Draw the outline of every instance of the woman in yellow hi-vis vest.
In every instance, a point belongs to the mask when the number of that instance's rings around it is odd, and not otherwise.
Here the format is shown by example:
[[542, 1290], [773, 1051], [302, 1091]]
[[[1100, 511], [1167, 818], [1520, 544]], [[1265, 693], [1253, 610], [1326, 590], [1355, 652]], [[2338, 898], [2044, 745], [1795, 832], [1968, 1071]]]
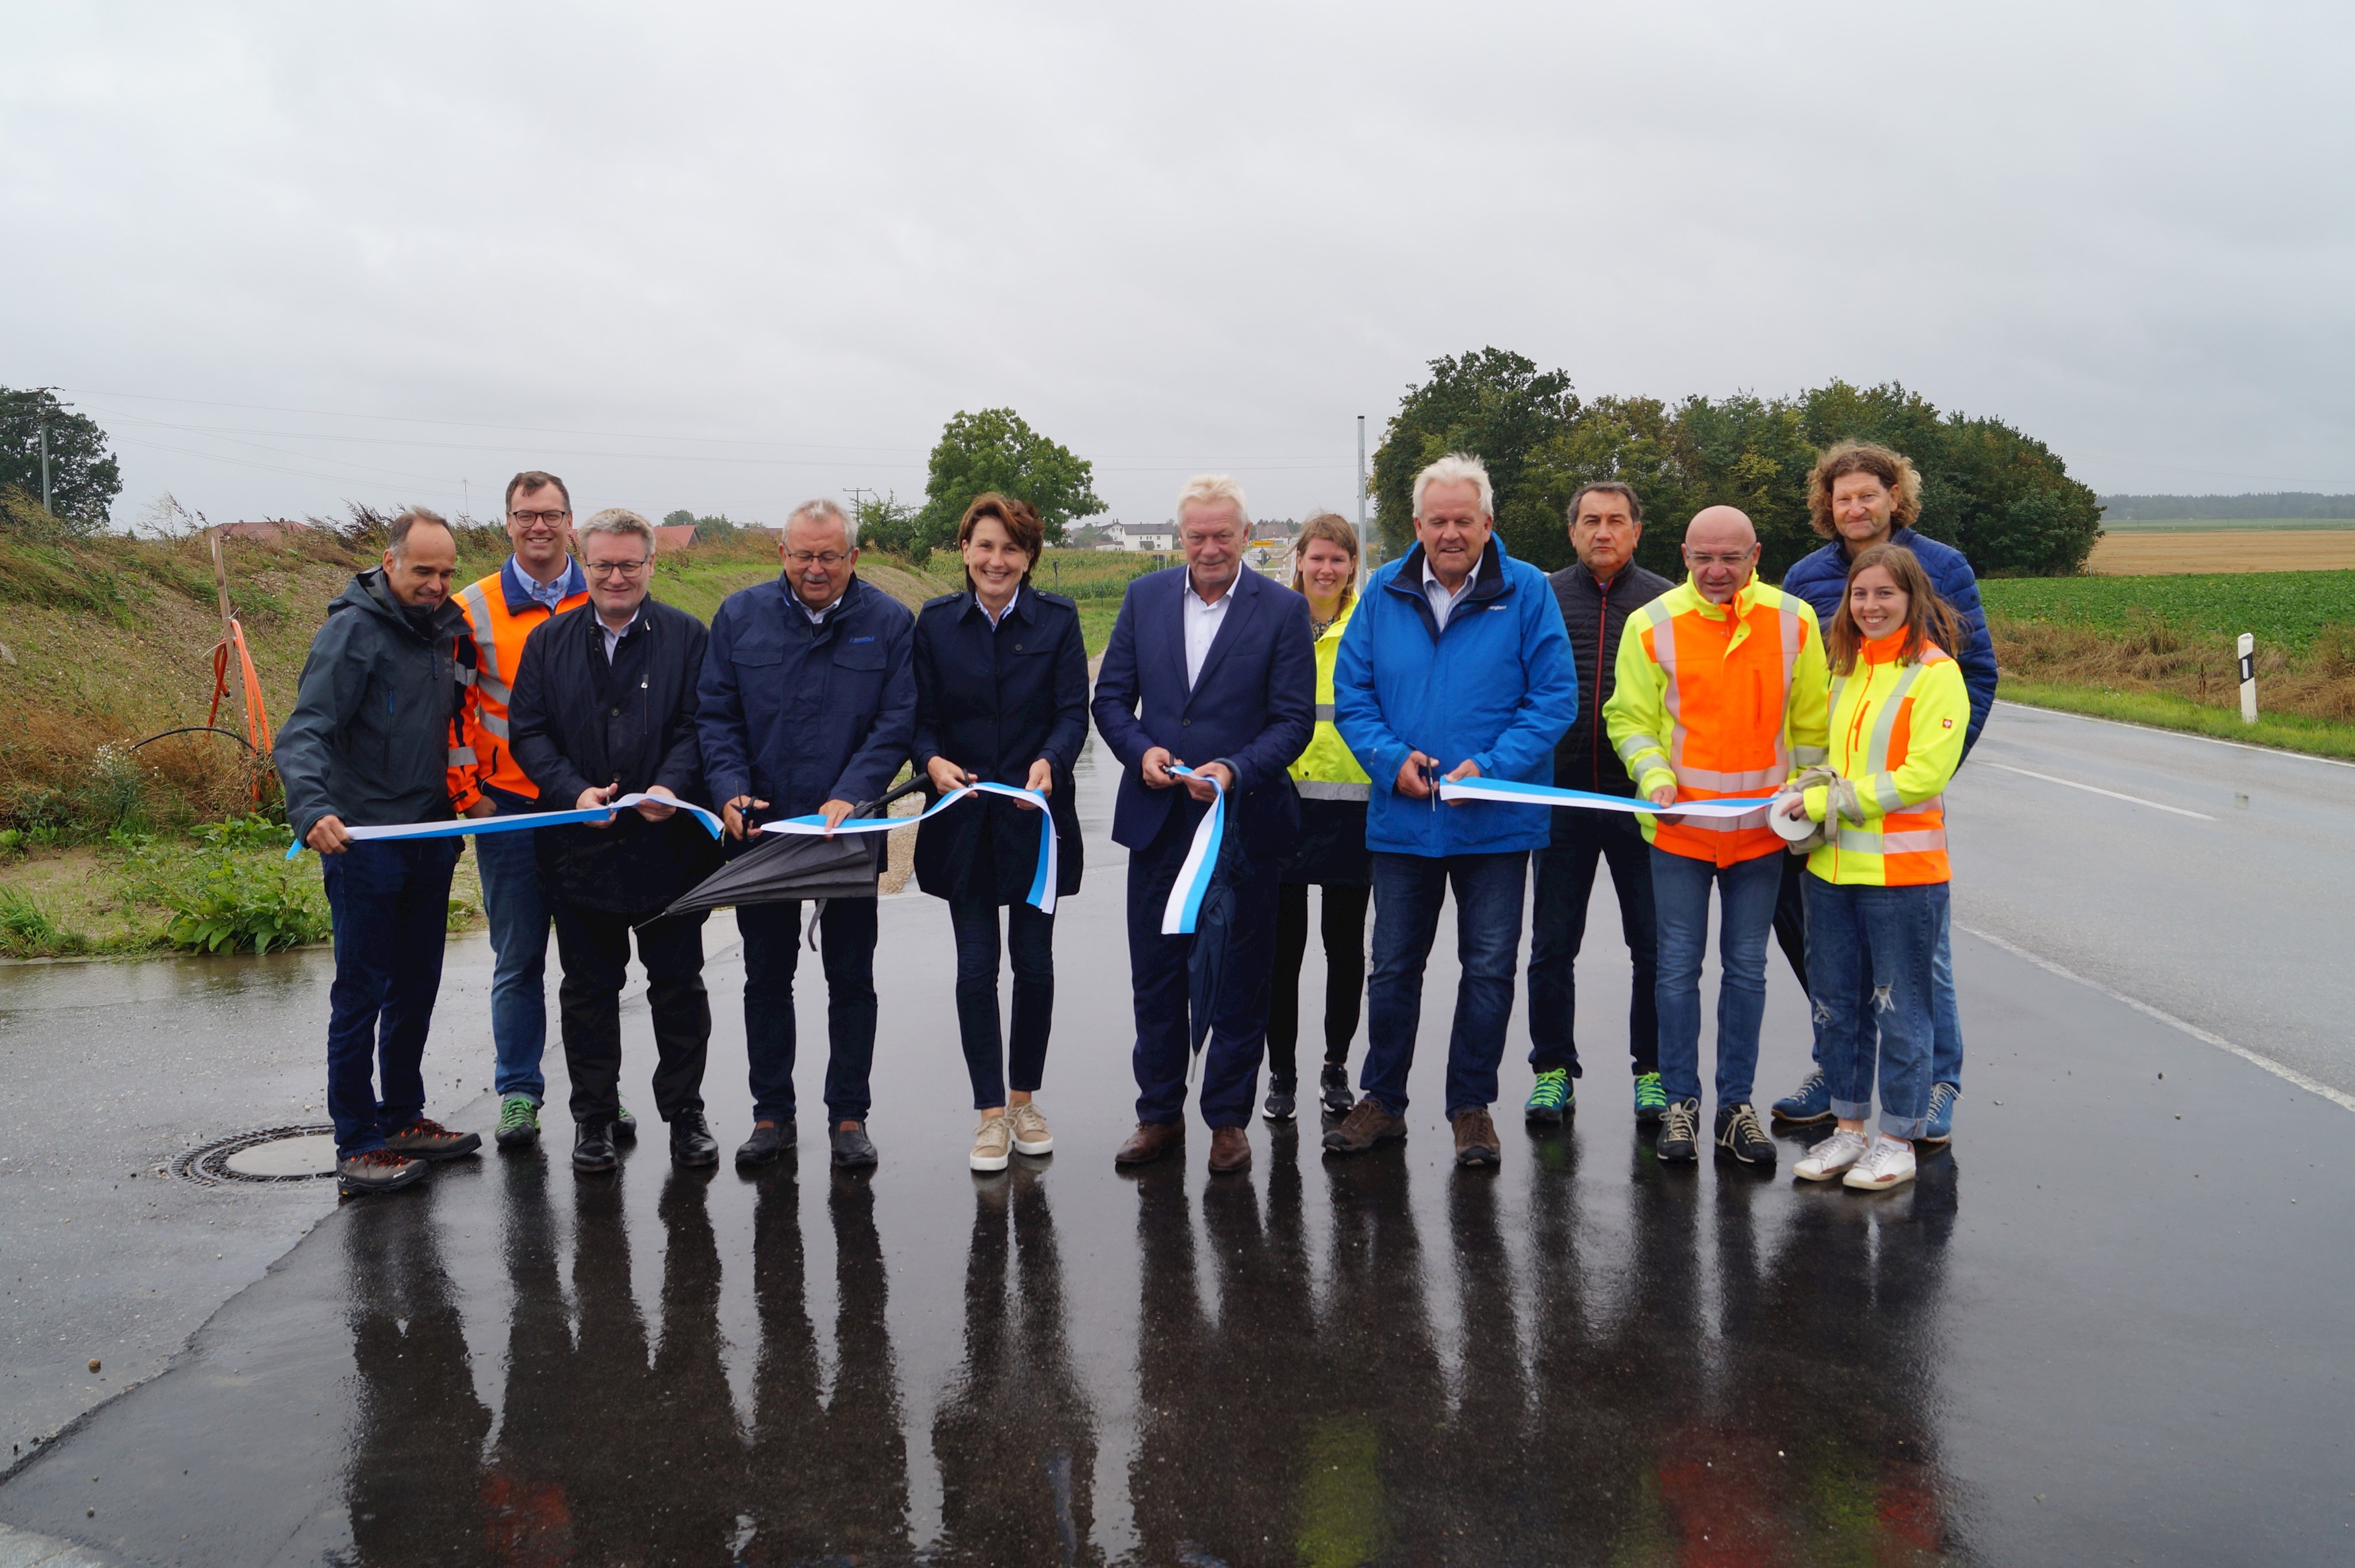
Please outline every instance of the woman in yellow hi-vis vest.
[[1275, 953], [1266, 1037], [1270, 1081], [1263, 1114], [1269, 1121], [1290, 1121], [1296, 1113], [1300, 975], [1307, 943], [1309, 887], [1322, 888], [1321, 933], [1326, 959], [1325, 1056], [1319, 1096], [1327, 1114], [1345, 1116], [1355, 1104], [1346, 1070], [1349, 1048], [1359, 1027], [1365, 980], [1365, 927], [1371, 890], [1371, 861], [1366, 840], [1369, 777], [1338, 735], [1333, 721], [1335, 660], [1354, 606], [1359, 546], [1348, 522], [1328, 512], [1307, 519], [1296, 539], [1294, 589], [1309, 600], [1316, 664], [1316, 724], [1306, 749], [1289, 770], [1302, 808], [1299, 847], [1281, 871]]
[[[1808, 923], [1807, 964], [1818, 1050], [1838, 1127], [1796, 1165], [1796, 1176], [1878, 1191], [1912, 1180], [1931, 1096], [1931, 966], [1950, 891], [1941, 795], [1961, 758], [1969, 716], [1969, 699], [1960, 667], [1945, 650], [1956, 638], [1956, 621], [1911, 550], [1884, 543], [1859, 552], [1849, 567], [1845, 597], [1825, 638], [1832, 679], [1829, 764], [1801, 780], [1802, 790], [1777, 812], [1822, 825], [1803, 880]], [[1878, 1136], [1866, 1132], [1877, 1076], [1881, 1100]]]

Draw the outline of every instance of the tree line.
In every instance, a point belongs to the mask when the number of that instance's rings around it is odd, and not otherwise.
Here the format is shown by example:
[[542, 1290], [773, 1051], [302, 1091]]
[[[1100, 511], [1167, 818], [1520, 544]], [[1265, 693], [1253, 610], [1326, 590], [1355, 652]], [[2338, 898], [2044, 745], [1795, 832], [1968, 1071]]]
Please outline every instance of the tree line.
[[2355, 520], [2355, 496], [2295, 492], [2262, 494], [2220, 495], [2113, 495], [2099, 497], [2106, 517], [2118, 521], [2202, 520]]

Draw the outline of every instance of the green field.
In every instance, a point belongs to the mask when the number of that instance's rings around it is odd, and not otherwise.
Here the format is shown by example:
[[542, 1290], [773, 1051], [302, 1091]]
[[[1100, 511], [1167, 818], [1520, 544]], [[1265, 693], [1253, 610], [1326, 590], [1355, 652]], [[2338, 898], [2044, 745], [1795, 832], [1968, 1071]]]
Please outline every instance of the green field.
[[2260, 646], [2301, 650], [2313, 646], [2326, 625], [2355, 626], [2355, 571], [2296, 572], [1982, 580], [1979, 587], [1990, 617], [2039, 621], [2114, 634], [2140, 634], [2157, 620], [2178, 638], [2232, 639], [2244, 631], [2257, 636]]

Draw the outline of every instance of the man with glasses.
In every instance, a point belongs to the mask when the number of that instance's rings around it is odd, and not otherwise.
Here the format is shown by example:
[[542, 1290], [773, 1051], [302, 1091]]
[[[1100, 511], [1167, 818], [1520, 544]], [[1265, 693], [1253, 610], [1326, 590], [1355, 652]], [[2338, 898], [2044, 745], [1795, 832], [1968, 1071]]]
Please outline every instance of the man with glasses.
[[[714, 616], [699, 688], [698, 720], [705, 773], [731, 838], [740, 842], [761, 822], [816, 813], [839, 825], [859, 803], [884, 795], [911, 754], [917, 701], [911, 662], [913, 616], [888, 594], [857, 579], [855, 526], [834, 501], [805, 501], [789, 516], [780, 548], [781, 577], [730, 594]], [[801, 904], [791, 901], [737, 909], [746, 969], [744, 1002], [754, 1127], [734, 1157], [741, 1168], [766, 1165], [794, 1140], [795, 1030], [794, 987]], [[846, 1168], [871, 1167], [878, 1155], [865, 1130], [877, 1014], [873, 973], [879, 912], [871, 897], [826, 900], [816, 925], [828, 991], [829, 1061], [825, 1088], [833, 1162]]]
[[[573, 530], [568, 487], [549, 472], [525, 471], [512, 477], [506, 491], [505, 521], [513, 553], [498, 571], [470, 584], [456, 595], [479, 654], [472, 729], [482, 795], [498, 816], [538, 811], [539, 791], [510, 751], [510, 695], [527, 640], [543, 623], [588, 603], [588, 583], [570, 554]], [[496, 1141], [503, 1150], [535, 1145], [545, 1086], [541, 1066], [546, 1033], [544, 973], [551, 918], [539, 891], [532, 831], [479, 835], [474, 840], [494, 957], [491, 1009], [496, 1061], [494, 1087], [502, 1100]], [[623, 1111], [621, 1119], [623, 1138], [634, 1137], [634, 1124]]]
[[[719, 1159], [700, 1096], [711, 1019], [701, 972], [703, 913], [657, 919], [662, 910], [719, 866], [719, 853], [694, 817], [649, 800], [607, 821], [506, 836], [531, 840], [543, 891], [551, 908], [561, 969], [560, 1019], [576, 1132], [574, 1169], [591, 1175], [614, 1170], [621, 1048], [620, 1003], [634, 931], [659, 1060], [653, 1080], [655, 1106], [668, 1126], [674, 1164], [705, 1168]], [[591, 603], [557, 616], [527, 642], [514, 688], [511, 720], [516, 757], [548, 799], [564, 808], [591, 809], [632, 793], [700, 801], [703, 792], [696, 699], [709, 635], [696, 617], [649, 598], [655, 539], [652, 524], [638, 513], [614, 507], [592, 515], [579, 533]]]

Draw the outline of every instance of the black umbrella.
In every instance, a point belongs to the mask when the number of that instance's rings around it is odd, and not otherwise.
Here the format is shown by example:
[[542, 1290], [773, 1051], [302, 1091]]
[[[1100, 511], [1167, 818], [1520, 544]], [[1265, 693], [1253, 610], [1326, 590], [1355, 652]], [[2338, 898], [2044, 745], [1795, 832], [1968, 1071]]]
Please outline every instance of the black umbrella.
[[[877, 896], [878, 888], [877, 855], [862, 834], [830, 838], [811, 835], [770, 835], [693, 888], [663, 912], [665, 915], [784, 901]], [[859, 805], [852, 815], [869, 817], [923, 784], [922, 779], [912, 779], [879, 799]]]

